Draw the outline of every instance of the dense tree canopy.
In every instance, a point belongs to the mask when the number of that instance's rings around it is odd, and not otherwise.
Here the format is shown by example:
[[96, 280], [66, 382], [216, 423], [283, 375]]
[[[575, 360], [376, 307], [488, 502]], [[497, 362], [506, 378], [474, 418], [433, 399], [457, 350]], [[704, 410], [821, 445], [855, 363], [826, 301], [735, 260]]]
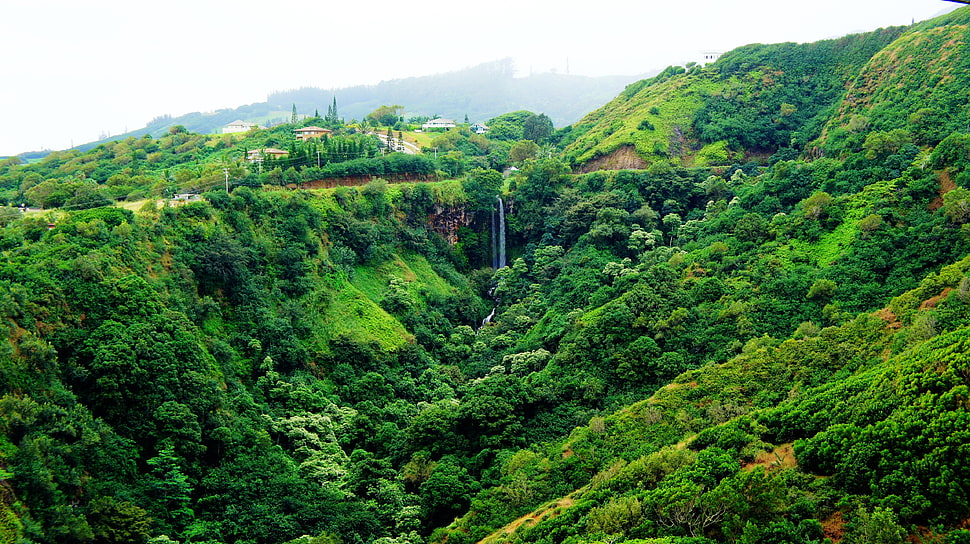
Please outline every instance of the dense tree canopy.
[[[970, 317], [970, 136], [948, 124], [952, 105], [934, 90], [903, 113], [889, 104], [901, 80], [877, 69], [894, 56], [966, 31], [964, 9], [937, 22], [803, 45], [746, 46], [708, 67], [673, 68], [626, 91], [617, 101], [638, 103], [621, 118], [610, 105], [575, 127], [552, 134], [544, 116], [521, 110], [492, 119], [487, 137], [461, 127], [426, 138], [423, 154], [390, 153], [361, 128], [335, 122], [332, 136], [298, 144], [289, 125], [224, 139], [178, 129], [158, 138], [127, 139], [84, 151], [55, 152], [32, 164], [0, 163], [2, 199], [60, 209], [0, 213], [0, 542], [115, 542], [464, 544], [484, 540], [568, 544], [595, 542], [709, 543], [714, 542], [965, 542], [970, 496], [968, 417]], [[628, 136], [641, 168], [609, 169]], [[247, 150], [285, 148], [288, 158], [243, 164]], [[864, 112], [853, 99], [868, 80], [873, 99]], [[107, 203], [151, 196], [133, 211]], [[192, 188], [207, 190], [200, 198], [164, 198]]]

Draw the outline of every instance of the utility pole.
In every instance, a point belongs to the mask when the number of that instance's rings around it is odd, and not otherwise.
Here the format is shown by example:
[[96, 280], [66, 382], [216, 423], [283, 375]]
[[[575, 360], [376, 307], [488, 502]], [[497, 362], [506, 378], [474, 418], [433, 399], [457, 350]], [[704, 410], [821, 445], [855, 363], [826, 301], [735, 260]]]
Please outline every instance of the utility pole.
[[228, 167], [224, 167], [225, 181], [227, 195], [229, 192], [229, 171]]

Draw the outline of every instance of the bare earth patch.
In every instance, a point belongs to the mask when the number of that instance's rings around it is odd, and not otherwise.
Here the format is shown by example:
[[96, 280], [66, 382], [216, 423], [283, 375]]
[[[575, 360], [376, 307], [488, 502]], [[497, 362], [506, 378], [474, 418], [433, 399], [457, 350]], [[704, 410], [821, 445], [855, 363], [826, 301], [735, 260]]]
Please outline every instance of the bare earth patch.
[[840, 542], [844, 535], [845, 531], [845, 524], [841, 511], [836, 511], [828, 518], [822, 521], [823, 536], [830, 539], [835, 543]]
[[767, 451], [759, 453], [753, 461], [744, 463], [742, 468], [750, 470], [757, 466], [762, 466], [769, 470], [781, 468], [792, 468], [797, 466], [797, 461], [794, 455], [793, 448], [793, 443], [786, 443], [778, 446], [769, 452]]
[[523, 525], [533, 526], [544, 520], [555, 518], [565, 509], [569, 508], [575, 504], [574, 493], [560, 499], [554, 503], [548, 503], [536, 510], [517, 519], [483, 539], [477, 544], [496, 544], [509, 541], [508, 536], [514, 533]]
[[634, 147], [627, 145], [619, 148], [605, 156], [598, 157], [587, 162], [576, 169], [577, 173], [586, 173], [603, 170], [644, 169], [649, 165], [641, 158]]

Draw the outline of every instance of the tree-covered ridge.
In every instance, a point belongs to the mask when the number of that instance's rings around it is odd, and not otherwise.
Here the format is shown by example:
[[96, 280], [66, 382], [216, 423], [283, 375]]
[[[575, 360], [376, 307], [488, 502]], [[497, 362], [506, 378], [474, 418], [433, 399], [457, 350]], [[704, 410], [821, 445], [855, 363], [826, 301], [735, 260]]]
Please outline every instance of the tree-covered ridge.
[[[225, 184], [227, 175], [233, 186], [280, 185], [318, 179], [326, 173], [323, 167], [356, 159], [375, 158], [380, 155], [380, 140], [353, 128], [341, 129], [331, 137], [318, 141], [298, 142], [292, 132], [298, 125], [287, 125], [240, 134], [206, 135], [189, 133], [184, 127], [176, 127], [160, 138], [146, 136], [108, 142], [87, 151], [74, 150], [54, 152], [33, 163], [23, 164], [16, 157], [5, 161], [0, 169], [0, 199], [6, 204], [24, 204], [34, 207], [80, 209], [99, 206], [115, 201], [136, 201], [147, 198], [169, 197], [178, 193], [198, 193]], [[252, 162], [249, 151], [257, 152], [267, 148], [283, 148], [289, 155], [279, 160], [267, 159], [260, 163]], [[418, 169], [429, 170], [425, 164]]]
[[815, 144], [830, 154], [839, 153], [848, 148], [855, 149], [897, 145], [899, 140], [906, 137], [921, 145], [935, 145], [951, 132], [965, 128], [969, 118], [965, 106], [967, 98], [968, 72], [970, 53], [966, 47], [968, 26], [966, 10], [959, 10], [937, 20], [918, 25], [872, 57], [857, 77], [849, 82], [846, 95], [836, 115], [827, 123], [820, 139]]
[[[839, 154], [848, 148], [858, 150], [871, 138], [869, 145], [897, 146], [900, 138], [922, 145], [938, 143], [945, 135], [966, 125], [966, 26], [966, 9], [906, 28], [897, 27], [805, 44], [753, 44], [725, 53], [716, 63], [706, 66], [672, 67], [653, 78], [633, 84], [611, 102], [574, 125], [565, 154], [571, 164], [584, 169], [642, 167], [661, 161], [681, 165], [725, 165], [752, 158], [763, 160], [776, 153], [785, 158]], [[635, 150], [632, 160], [624, 150]]]

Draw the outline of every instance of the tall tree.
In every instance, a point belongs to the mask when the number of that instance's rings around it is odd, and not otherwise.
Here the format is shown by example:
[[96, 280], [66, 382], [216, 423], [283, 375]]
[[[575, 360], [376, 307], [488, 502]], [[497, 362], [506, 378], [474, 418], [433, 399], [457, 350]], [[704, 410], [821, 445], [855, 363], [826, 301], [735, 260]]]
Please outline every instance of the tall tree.
[[554, 127], [550, 118], [544, 114], [540, 114], [530, 116], [524, 121], [523, 128], [523, 137], [528, 140], [531, 140], [538, 144], [543, 142], [553, 133]]
[[339, 119], [337, 110], [337, 106], [336, 97], [334, 97], [332, 104], [328, 108], [327, 117], [326, 115], [325, 122], [329, 125], [334, 125], [338, 123]]

